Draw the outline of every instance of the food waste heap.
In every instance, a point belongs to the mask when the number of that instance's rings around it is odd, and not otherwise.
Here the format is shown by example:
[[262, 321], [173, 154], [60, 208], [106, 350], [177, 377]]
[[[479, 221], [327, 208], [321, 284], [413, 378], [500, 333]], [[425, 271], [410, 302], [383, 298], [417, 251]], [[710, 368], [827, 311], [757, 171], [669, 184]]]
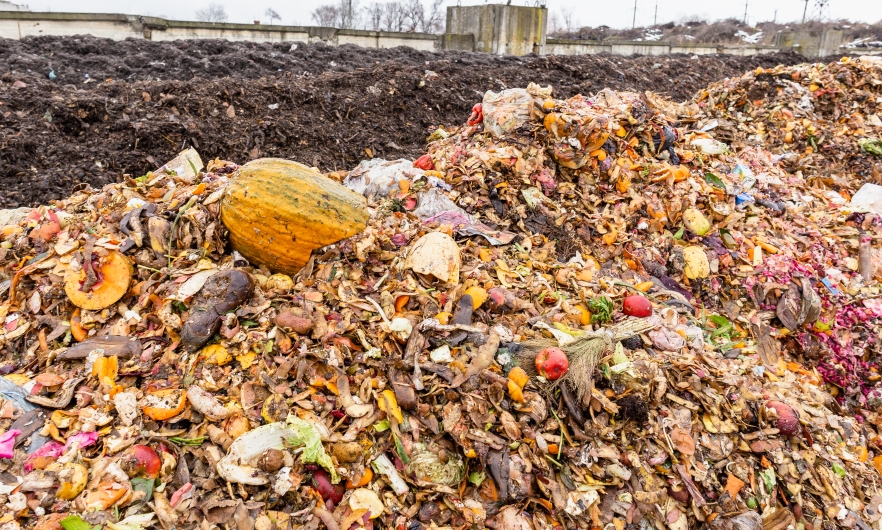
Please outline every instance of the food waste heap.
[[880, 528], [882, 453], [879, 363], [882, 189], [874, 184], [882, 157], [882, 69], [878, 61], [845, 59], [838, 63], [758, 71], [713, 85], [683, 105], [653, 94], [608, 91], [562, 100], [540, 85], [487, 93], [463, 126], [432, 130], [426, 154], [415, 161], [368, 159], [351, 171], [325, 175], [289, 160], [260, 159], [241, 165], [218, 159], [204, 163], [192, 148], [156, 171], [34, 209], [0, 212], [0, 529], [76, 530], [357, 528], [630, 529], [763, 529]]

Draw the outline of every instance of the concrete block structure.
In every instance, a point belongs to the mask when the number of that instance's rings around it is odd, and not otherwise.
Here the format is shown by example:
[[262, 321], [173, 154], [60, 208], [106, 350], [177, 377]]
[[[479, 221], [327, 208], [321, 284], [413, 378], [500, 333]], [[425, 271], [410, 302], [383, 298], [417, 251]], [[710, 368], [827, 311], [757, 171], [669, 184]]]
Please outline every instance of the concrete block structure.
[[525, 55], [530, 53], [542, 55], [545, 51], [548, 10], [544, 7], [531, 7], [496, 4], [470, 6], [451, 6], [447, 8], [446, 33], [459, 35], [470, 34], [474, 37], [474, 51], [496, 54]]
[[837, 53], [842, 43], [843, 32], [840, 30], [826, 30], [822, 32], [800, 31], [779, 32], [776, 36], [776, 47], [784, 49], [793, 49], [807, 57], [822, 57], [832, 55]]

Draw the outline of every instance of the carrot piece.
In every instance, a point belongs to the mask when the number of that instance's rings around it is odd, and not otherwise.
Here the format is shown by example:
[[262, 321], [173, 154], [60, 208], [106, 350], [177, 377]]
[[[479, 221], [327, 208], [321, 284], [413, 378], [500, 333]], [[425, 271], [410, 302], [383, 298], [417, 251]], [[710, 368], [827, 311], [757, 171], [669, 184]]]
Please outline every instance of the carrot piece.
[[80, 308], [76, 308], [74, 311], [70, 320], [70, 327], [71, 333], [74, 339], [78, 342], [82, 342], [87, 339], [88, 334], [87, 330], [80, 324], [80, 316], [81, 312]]
[[346, 483], [346, 489], [353, 489], [363, 487], [370, 483], [373, 477], [373, 473], [370, 467], [366, 467], [361, 477], [356, 481], [348, 479]]
[[396, 298], [394, 305], [396, 313], [400, 313], [405, 306], [408, 302], [410, 297], [407, 295], [401, 295]]
[[144, 414], [154, 420], [161, 421], [169, 419], [183, 412], [186, 406], [186, 392], [181, 392], [180, 400], [177, 406], [173, 409], [158, 407], [147, 406], [142, 409]]

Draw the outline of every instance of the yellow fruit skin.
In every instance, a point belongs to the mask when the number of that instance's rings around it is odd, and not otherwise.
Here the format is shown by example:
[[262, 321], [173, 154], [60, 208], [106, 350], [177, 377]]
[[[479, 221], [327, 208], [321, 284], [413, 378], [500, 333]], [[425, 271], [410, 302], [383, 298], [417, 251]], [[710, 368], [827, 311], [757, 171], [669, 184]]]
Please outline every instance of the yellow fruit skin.
[[508, 375], [508, 379], [513, 382], [522, 389], [527, 383], [529, 380], [529, 376], [522, 367], [515, 367], [511, 369]]
[[684, 258], [685, 262], [684, 273], [688, 279], [699, 279], [708, 277], [710, 272], [708, 259], [706, 254], [702, 248], [697, 246], [692, 246], [684, 248]]
[[473, 309], [478, 309], [485, 302], [488, 297], [487, 291], [480, 287], [474, 286], [467, 289], [464, 294], [471, 296], [473, 304]]
[[86, 467], [80, 464], [74, 463], [63, 464], [63, 466], [58, 474], [60, 482], [59, 488], [56, 492], [56, 497], [63, 500], [73, 500], [85, 488], [88, 478], [88, 471]]
[[227, 188], [221, 203], [221, 220], [229, 231], [232, 247], [252, 262], [265, 265], [272, 271], [291, 275], [299, 271], [307, 262], [312, 250], [352, 236], [364, 230], [369, 215], [364, 197], [325, 177], [316, 171], [293, 161], [267, 158], [252, 161], [241, 167]]
[[693, 208], [688, 208], [683, 215], [684, 223], [686, 227], [697, 235], [702, 236], [708, 233], [711, 227], [709, 220], [704, 215], [700, 210]]
[[399, 423], [403, 422], [403, 414], [397, 402], [395, 394], [392, 390], [384, 390], [381, 394], [378, 404], [379, 408], [390, 416], [394, 417]]
[[524, 401], [523, 391], [514, 380], [509, 379], [507, 383], [507, 388], [509, 395], [514, 402], [523, 403]]

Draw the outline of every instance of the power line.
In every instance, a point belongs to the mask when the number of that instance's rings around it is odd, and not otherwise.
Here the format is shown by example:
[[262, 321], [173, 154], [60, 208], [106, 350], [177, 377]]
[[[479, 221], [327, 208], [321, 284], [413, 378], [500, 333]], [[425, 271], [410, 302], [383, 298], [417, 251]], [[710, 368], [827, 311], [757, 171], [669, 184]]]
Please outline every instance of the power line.
[[813, 18], [816, 18], [819, 22], [829, 18], [829, 6], [830, 0], [815, 0], [815, 6], [813, 12]]

